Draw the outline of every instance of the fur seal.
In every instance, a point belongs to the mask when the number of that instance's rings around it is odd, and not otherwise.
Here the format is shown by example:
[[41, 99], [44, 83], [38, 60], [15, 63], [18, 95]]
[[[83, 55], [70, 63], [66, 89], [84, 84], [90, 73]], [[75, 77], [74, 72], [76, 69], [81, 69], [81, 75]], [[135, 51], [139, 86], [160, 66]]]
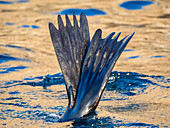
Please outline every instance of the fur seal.
[[132, 37], [133, 37], [134, 33], [128, 37], [128, 36], [124, 37], [122, 40], [118, 41], [118, 39], [121, 33], [119, 33], [112, 39], [114, 32], [107, 36], [106, 38], [102, 39], [102, 29], [97, 29], [91, 40], [90, 39], [88, 23], [87, 18], [83, 12], [80, 16], [80, 27], [75, 14], [73, 14], [73, 21], [74, 25], [72, 25], [67, 14], [65, 15], [66, 19], [66, 26], [64, 26], [62, 19], [60, 15], [58, 15], [58, 31], [52, 23], [49, 23], [49, 27], [51, 38], [59, 64], [61, 68], [64, 77], [68, 98], [69, 101], [67, 109], [59, 121], [63, 122], [73, 120], [77, 118], [83, 117], [93, 112], [97, 107], [110, 75], [113, 68], [117, 60]]

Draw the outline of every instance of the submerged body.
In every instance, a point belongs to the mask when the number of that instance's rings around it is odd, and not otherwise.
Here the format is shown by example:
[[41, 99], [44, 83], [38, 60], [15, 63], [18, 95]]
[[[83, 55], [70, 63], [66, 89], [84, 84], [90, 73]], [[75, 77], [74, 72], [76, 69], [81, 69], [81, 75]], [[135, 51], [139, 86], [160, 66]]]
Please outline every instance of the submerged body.
[[64, 26], [63, 22], [60, 15], [58, 17], [58, 31], [52, 23], [49, 23], [50, 34], [58, 60], [60, 66], [63, 74], [66, 86], [67, 93], [69, 101], [67, 109], [63, 116], [61, 117], [61, 121], [69, 121], [78, 118], [82, 117], [89, 114], [95, 110], [99, 102], [107, 82], [111, 72], [117, 60], [132, 37], [134, 33], [126, 39], [126, 37], [119, 41], [116, 41], [120, 35], [120, 33], [112, 39], [114, 32], [104, 39], [101, 38], [102, 34], [101, 29], [98, 29], [93, 36], [91, 42], [90, 40], [88, 23], [85, 15], [82, 13], [80, 16], [80, 28], [75, 15], [73, 14], [74, 25], [72, 27], [70, 20], [66, 14], [66, 26]]

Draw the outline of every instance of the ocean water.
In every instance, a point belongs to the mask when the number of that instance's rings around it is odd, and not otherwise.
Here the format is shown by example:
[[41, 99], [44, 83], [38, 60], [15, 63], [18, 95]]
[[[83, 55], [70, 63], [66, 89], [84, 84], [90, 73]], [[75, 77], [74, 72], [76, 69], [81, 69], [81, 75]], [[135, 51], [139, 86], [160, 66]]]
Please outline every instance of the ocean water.
[[120, 4], [120, 7], [124, 8], [128, 10], [136, 10], [143, 9], [143, 6], [147, 6], [152, 4], [155, 2], [151, 1], [141, 0], [138, 0], [134, 1], [130, 1], [122, 2], [124, 3]]
[[79, 14], [83, 13], [87, 16], [103, 15], [107, 15], [105, 14], [107, 13], [101, 10], [91, 8], [87, 9], [72, 8], [71, 9], [67, 9], [63, 10], [60, 12], [52, 13], [56, 15], [57, 14], [63, 15], [68, 14], [69, 15], [73, 15], [74, 12], [76, 15], [81, 15]]
[[[0, 127], [159, 127], [170, 127], [169, 109], [170, 105], [169, 93], [170, 89], [170, 57], [169, 30], [170, 26], [169, 17], [169, 0], [159, 1], [99, 1], [95, 0], [91, 1], [69, 1], [65, 0], [61, 1], [52, 0], [50, 1], [42, 0], [41, 2], [33, 0], [22, 0], [16, 1], [13, 0], [9, 1], [0, 1], [0, 16], [1, 20], [0, 25], [0, 111]], [[64, 14], [68, 13], [72, 22], [72, 14], [74, 13], [78, 16], [83, 12], [86, 14], [89, 22], [89, 24], [91, 38], [97, 28], [102, 28], [103, 38], [112, 32], [122, 32], [121, 38], [135, 31], [135, 35], [122, 54], [110, 76], [104, 92], [96, 111], [89, 116], [72, 121], [63, 123], [59, 122], [59, 118], [65, 111], [67, 107], [68, 99], [66, 92], [64, 79], [57, 61], [50, 37], [48, 27], [48, 22], [53, 22], [57, 27], [57, 22], [56, 18], [58, 14], [61, 14], [64, 20]]]

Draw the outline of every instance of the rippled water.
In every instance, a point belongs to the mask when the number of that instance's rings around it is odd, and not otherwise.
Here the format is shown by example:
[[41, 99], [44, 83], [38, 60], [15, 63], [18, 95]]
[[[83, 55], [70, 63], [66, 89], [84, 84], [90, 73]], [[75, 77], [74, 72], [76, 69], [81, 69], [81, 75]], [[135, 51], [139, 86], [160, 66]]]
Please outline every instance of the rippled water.
[[[10, 1], [0, 1], [0, 31], [0, 120], [1, 127], [170, 127], [170, 121], [169, 113], [170, 103], [169, 95], [170, 83], [170, 46], [169, 42], [170, 24], [169, 18], [170, 4], [170, 0], [156, 1], [127, 1], [123, 0], [117, 1], [100, 1], [96, 0], [88, 1], [69, 1], [65, 0], [61, 1], [52, 0], [50, 1], [42, 0], [41, 2], [33, 0], [22, 0], [16, 1], [12, 0]], [[134, 37], [118, 61], [110, 77], [96, 112], [87, 117], [77, 120], [63, 123], [59, 123], [59, 118], [65, 111], [67, 104], [67, 98], [63, 76], [57, 61], [48, 31], [48, 22], [52, 22], [56, 24], [56, 14], [62, 14], [69, 13], [71, 18], [74, 11], [78, 15], [83, 11], [88, 17], [91, 38], [97, 28], [103, 29], [103, 38], [113, 31], [118, 32], [122, 31], [122, 37], [130, 34], [135, 31], [136, 33]]]
[[[37, 104], [32, 104], [33, 100], [38, 100], [39, 97], [46, 93], [49, 94], [45, 96], [51, 97], [48, 99], [62, 100], [67, 99], [66, 90], [58, 91], [54, 91], [48, 88], [52, 86], [60, 86], [64, 85], [64, 80], [62, 74], [58, 73], [59, 74], [50, 75], [25, 78], [24, 80], [18, 81], [5, 81], [1, 82], [0, 88], [4, 90], [4, 89], [17, 88], [16, 86], [30, 86], [34, 87], [38, 86], [43, 88], [37, 91], [33, 91], [29, 92], [20, 90], [14, 91], [4, 91], [0, 92], [8, 97], [2, 98], [0, 103], [2, 108], [1, 110], [1, 114], [0, 118], [3, 120], [7, 120], [8, 118], [17, 119], [26, 119], [32, 121], [36, 121], [40, 120], [44, 122], [58, 123], [59, 118], [64, 112], [67, 106], [57, 105], [45, 105]], [[158, 88], [163, 91], [164, 90], [168, 90], [170, 87], [170, 79], [167, 79], [163, 76], [156, 76], [152, 75], [152, 76], [131, 72], [118, 72], [114, 71], [110, 77], [104, 93], [100, 101], [119, 101], [130, 100], [133, 96], [140, 95], [147, 95], [151, 92]], [[71, 125], [76, 126], [114, 126], [118, 127], [123, 126], [158, 126], [160, 125], [148, 124], [140, 122], [136, 122], [126, 121], [126, 119], [120, 120], [115, 119], [115, 117], [108, 116], [106, 117], [98, 117], [95, 113], [85, 119], [77, 120]], [[103, 109], [107, 111], [114, 112], [122, 112], [138, 110], [144, 109], [148, 109], [149, 105], [145, 103], [140, 104], [130, 104], [123, 107], [114, 107], [110, 105], [101, 107], [96, 113], [100, 112]], [[168, 98], [168, 95], [163, 95], [161, 98], [165, 99]], [[14, 107], [22, 108], [24, 110], [18, 110]], [[49, 112], [49, 110], [54, 110], [54, 112]], [[167, 113], [163, 113], [167, 116]]]

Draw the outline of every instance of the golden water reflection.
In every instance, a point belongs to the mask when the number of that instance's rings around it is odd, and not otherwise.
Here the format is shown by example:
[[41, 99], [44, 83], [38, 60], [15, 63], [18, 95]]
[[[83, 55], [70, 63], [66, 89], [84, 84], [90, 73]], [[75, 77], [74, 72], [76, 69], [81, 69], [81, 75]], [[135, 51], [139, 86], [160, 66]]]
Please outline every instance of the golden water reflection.
[[[126, 10], [118, 5], [126, 0], [115, 1], [111, 0], [87, 0], [83, 1], [73, 0], [72, 1], [64, 0], [60, 1], [56, 0], [40, 0], [42, 1], [31, 0], [31, 2], [0, 5], [0, 53], [1, 57], [13, 59], [11, 61], [7, 61], [0, 63], [0, 81], [2, 88], [0, 88], [0, 111], [1, 109], [0, 116], [1, 116], [0, 123], [2, 127], [70, 127], [83, 125], [86, 126], [86, 123], [79, 124], [75, 122], [58, 123], [54, 122], [44, 122], [44, 119], [37, 119], [36, 113], [40, 114], [40, 112], [62, 114], [67, 104], [67, 98], [64, 85], [49, 86], [45, 91], [42, 86], [17, 85], [6, 88], [4, 82], [15, 81], [13, 80], [25, 82], [24, 78], [34, 78], [40, 76], [45, 76], [48, 74], [55, 74], [61, 72], [54, 51], [49, 34], [48, 26], [48, 22], [53, 22], [57, 27], [56, 16], [50, 13], [58, 12], [70, 8], [83, 8], [81, 9], [94, 8], [106, 12], [106, 15], [88, 16], [91, 38], [97, 28], [101, 28], [103, 31], [103, 37], [105, 37], [112, 32], [122, 32], [121, 38], [135, 31], [135, 35], [127, 47], [128, 50], [123, 53], [119, 59], [114, 69], [115, 71], [124, 72], [134, 72], [142, 74], [166, 77], [167, 82], [163, 82], [160, 84], [167, 87], [165, 88], [154, 85], [148, 86], [143, 93], [132, 96], [123, 95], [122, 93], [115, 91], [110, 92], [106, 90], [103, 96], [107, 99], [113, 96], [113, 100], [102, 100], [97, 109], [97, 116], [98, 120], [93, 120], [92, 125], [103, 126], [125, 127], [138, 126], [136, 123], [144, 123], [139, 125], [152, 126], [169, 126], [170, 118], [169, 108], [170, 104], [169, 94], [170, 60], [170, 13], [170, 0], [160, 0], [154, 1], [154, 4], [145, 7], [141, 10]], [[8, 67], [16, 67], [11, 69], [6, 72]], [[9, 46], [16, 46], [24, 48], [11, 47]], [[21, 66], [25, 66], [27, 68], [21, 68]], [[123, 100], [117, 100], [122, 98], [126, 98]], [[21, 115], [23, 117], [13, 117]], [[21, 61], [25, 59], [30, 61]], [[20, 59], [15, 61], [14, 58]], [[37, 83], [38, 79], [33, 82]], [[10, 92], [14, 92], [14, 94], [10, 94]], [[11, 96], [14, 98], [10, 100]], [[145, 79], [151, 79], [150, 77]], [[159, 83], [157, 80], [155, 83]], [[28, 116], [33, 116], [29, 118]]]

